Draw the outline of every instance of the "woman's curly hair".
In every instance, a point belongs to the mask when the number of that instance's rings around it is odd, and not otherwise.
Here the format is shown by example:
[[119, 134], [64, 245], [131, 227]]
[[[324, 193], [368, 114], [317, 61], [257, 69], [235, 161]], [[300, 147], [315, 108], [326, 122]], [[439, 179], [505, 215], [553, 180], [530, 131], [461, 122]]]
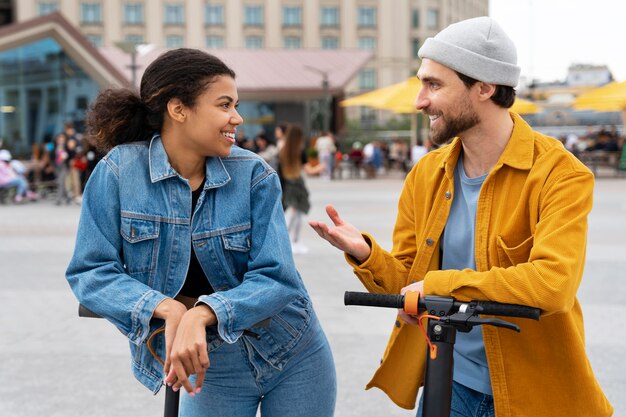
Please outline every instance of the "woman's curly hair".
[[86, 116], [86, 137], [100, 151], [105, 153], [115, 146], [124, 143], [149, 140], [155, 132], [159, 132], [162, 128], [167, 105], [171, 99], [176, 98], [189, 107], [194, 107], [197, 97], [203, 93], [217, 77], [223, 75], [235, 78], [235, 73], [217, 57], [196, 49], [180, 48], [166, 52], [160, 56], [147, 67], [142, 77], [139, 94], [128, 88], [107, 89], [99, 93]]

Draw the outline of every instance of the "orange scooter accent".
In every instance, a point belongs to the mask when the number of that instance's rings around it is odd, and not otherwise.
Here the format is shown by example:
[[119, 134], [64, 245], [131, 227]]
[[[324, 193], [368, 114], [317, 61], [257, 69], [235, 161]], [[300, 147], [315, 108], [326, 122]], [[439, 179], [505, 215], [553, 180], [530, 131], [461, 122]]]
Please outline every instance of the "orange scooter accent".
[[419, 315], [418, 310], [418, 304], [420, 296], [420, 291], [407, 291], [404, 295], [404, 305], [403, 309], [405, 313], [412, 315], [417, 316]]

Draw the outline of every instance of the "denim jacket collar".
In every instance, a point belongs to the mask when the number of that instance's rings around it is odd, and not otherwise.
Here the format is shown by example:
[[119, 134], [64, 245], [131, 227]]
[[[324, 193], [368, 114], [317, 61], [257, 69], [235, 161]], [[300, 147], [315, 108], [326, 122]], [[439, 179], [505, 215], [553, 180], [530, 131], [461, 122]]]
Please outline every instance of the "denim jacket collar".
[[[151, 139], [149, 151], [150, 175], [152, 183], [178, 175], [177, 171], [171, 166], [160, 135], [156, 132]], [[229, 182], [231, 178], [223, 164], [221, 158], [217, 157], [209, 157], [206, 161], [205, 170], [206, 176], [204, 189], [208, 189], [222, 186]]]

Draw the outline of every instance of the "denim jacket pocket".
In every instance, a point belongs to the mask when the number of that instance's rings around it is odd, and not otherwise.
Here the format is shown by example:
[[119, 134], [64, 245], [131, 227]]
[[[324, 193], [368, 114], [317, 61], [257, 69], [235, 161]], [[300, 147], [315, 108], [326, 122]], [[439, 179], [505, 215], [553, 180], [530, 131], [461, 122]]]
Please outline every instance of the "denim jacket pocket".
[[120, 232], [124, 240], [123, 245], [123, 256], [127, 272], [130, 274], [148, 272], [154, 270], [157, 263], [159, 228], [159, 222], [150, 220], [122, 217], [121, 222]]
[[510, 248], [501, 236], [498, 236], [496, 245], [497, 249], [498, 259], [501, 267], [515, 266], [520, 263], [528, 262], [530, 256], [530, 252], [533, 246], [534, 241], [534, 237], [532, 235], [520, 243]]
[[250, 237], [250, 230], [248, 229], [232, 233], [222, 235], [222, 239], [223, 243], [225, 249], [237, 251], [242, 252], [249, 252], [251, 246]]
[[230, 270], [229, 273], [241, 280], [243, 276], [248, 270], [248, 258], [251, 247], [251, 232], [249, 228], [248, 229], [240, 230], [230, 233], [222, 234], [221, 239], [224, 256], [227, 265]]

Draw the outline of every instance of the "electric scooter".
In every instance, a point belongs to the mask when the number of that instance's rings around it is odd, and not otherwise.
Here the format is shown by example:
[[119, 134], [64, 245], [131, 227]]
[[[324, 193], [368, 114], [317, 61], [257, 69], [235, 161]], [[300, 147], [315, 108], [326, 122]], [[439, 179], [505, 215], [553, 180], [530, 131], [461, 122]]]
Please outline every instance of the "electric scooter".
[[453, 376], [453, 354], [457, 331], [468, 332], [475, 326], [488, 325], [510, 329], [519, 332], [519, 326], [495, 317], [480, 317], [480, 315], [491, 315], [526, 318], [539, 320], [541, 309], [525, 306], [484, 301], [460, 302], [451, 297], [427, 296], [423, 298], [416, 292], [408, 292], [404, 295], [395, 295], [358, 292], [345, 292], [344, 304], [402, 309], [407, 313], [416, 316], [423, 313], [422, 318], [429, 318], [427, 337], [430, 349], [427, 355], [423, 394], [424, 398], [423, 409], [423, 417], [450, 417]]

